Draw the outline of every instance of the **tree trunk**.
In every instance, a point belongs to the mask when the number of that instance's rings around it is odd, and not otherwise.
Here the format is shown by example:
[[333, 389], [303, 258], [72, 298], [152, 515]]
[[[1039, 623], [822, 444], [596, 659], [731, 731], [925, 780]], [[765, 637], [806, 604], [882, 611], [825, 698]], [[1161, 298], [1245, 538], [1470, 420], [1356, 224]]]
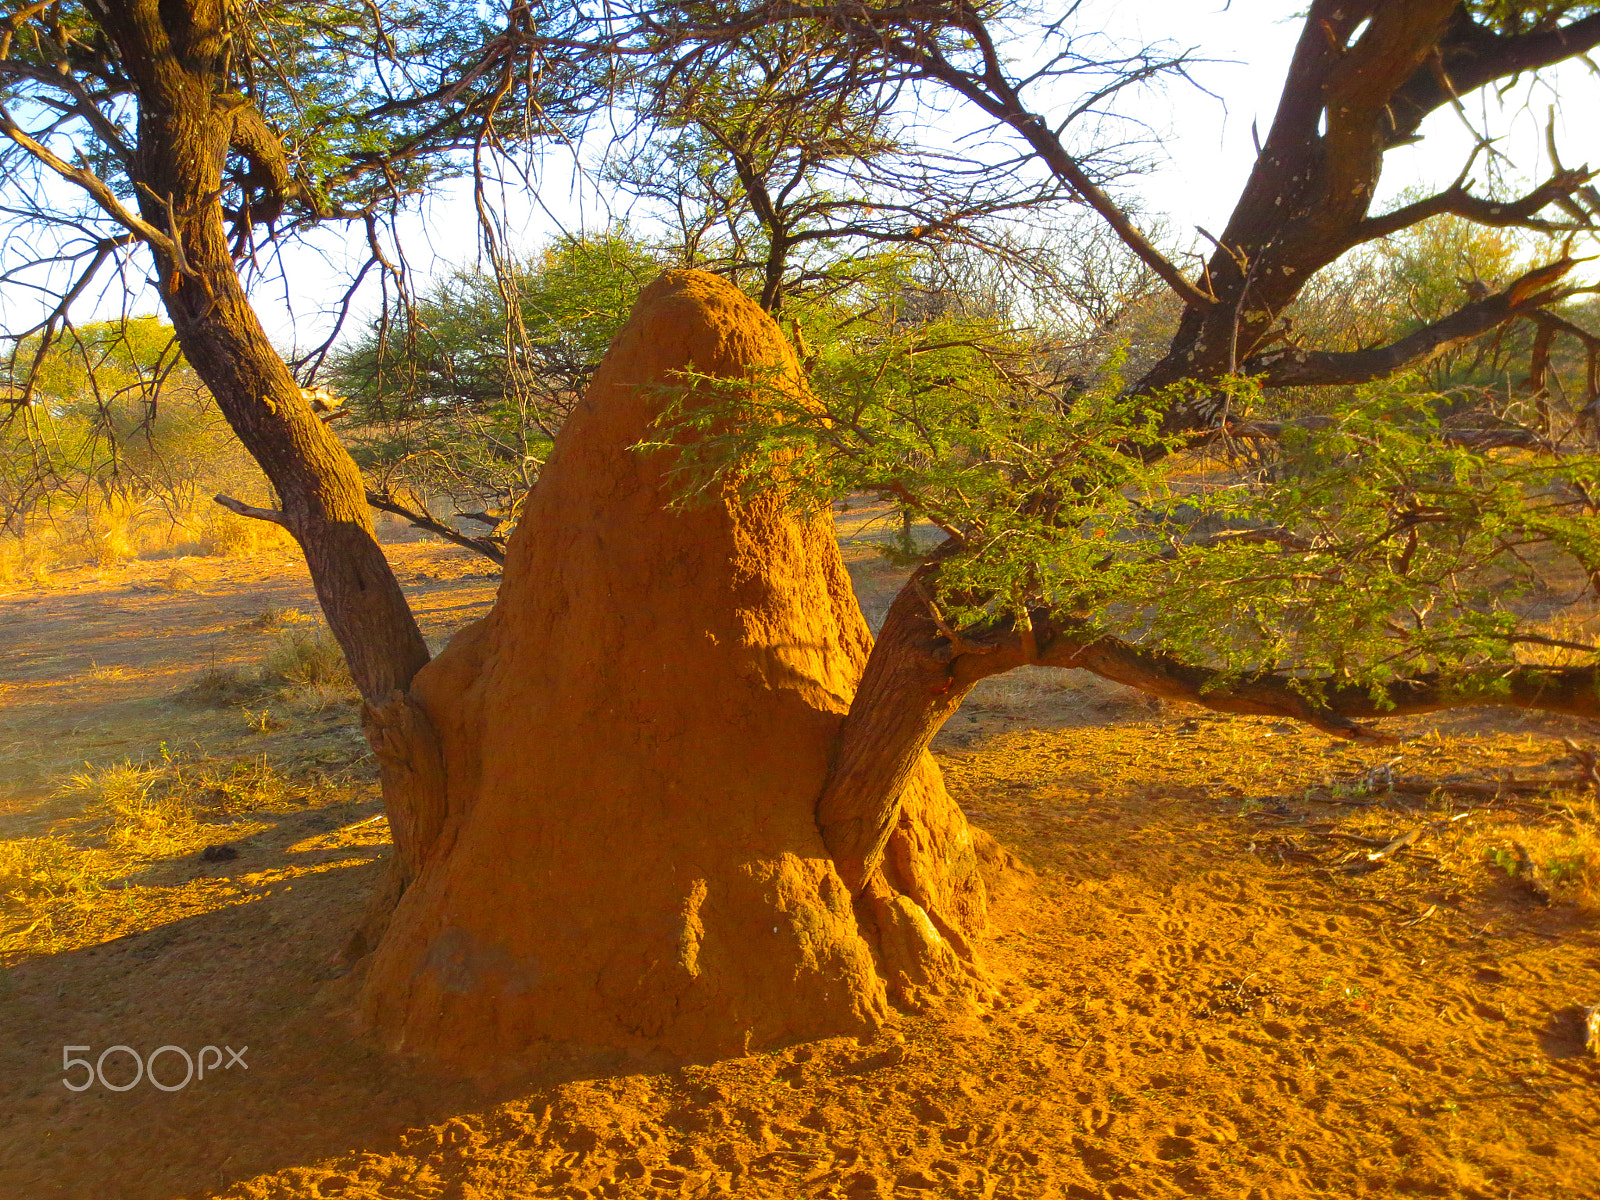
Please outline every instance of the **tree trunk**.
[[[183, 353], [280, 496], [282, 522], [302, 548], [324, 614], [348, 661], [353, 680], [369, 706], [386, 704], [405, 690], [429, 654], [402, 592], [375, 538], [360, 472], [344, 447], [314, 412], [252, 311], [230, 251], [222, 209], [223, 177], [241, 98], [225, 93], [223, 6], [204, 0], [183, 4], [129, 0], [104, 7], [96, 16], [119, 49], [122, 62], [139, 83], [139, 140], [133, 170], [142, 217], [177, 244], [177, 254], [156, 253], [159, 286]], [[376, 738], [400, 864], [415, 860], [415, 847], [403, 843], [418, 820], [411, 813], [411, 776], [392, 779], [394, 754], [384, 755], [382, 736]], [[425, 746], [409, 757], [427, 757]]]
[[814, 817], [835, 742], [871, 646], [826, 514], [798, 512], [770, 488], [747, 500], [731, 486], [692, 508], [674, 507], [676, 450], [641, 452], [680, 370], [735, 379], [775, 367], [783, 387], [803, 388], [794, 359], [772, 319], [725, 281], [700, 272], [673, 272], [647, 289], [565, 428], [511, 539], [501, 592], [491, 615], [461, 633], [416, 679], [412, 693], [441, 737], [445, 785], [442, 828], [371, 959], [363, 990], [364, 1015], [388, 1044], [471, 1070], [520, 1060], [549, 1042], [700, 1057], [877, 1027], [890, 1005], [982, 990], [972, 945], [985, 919], [973, 840], [929, 758], [914, 763], [886, 857], [854, 896], [831, 862]]

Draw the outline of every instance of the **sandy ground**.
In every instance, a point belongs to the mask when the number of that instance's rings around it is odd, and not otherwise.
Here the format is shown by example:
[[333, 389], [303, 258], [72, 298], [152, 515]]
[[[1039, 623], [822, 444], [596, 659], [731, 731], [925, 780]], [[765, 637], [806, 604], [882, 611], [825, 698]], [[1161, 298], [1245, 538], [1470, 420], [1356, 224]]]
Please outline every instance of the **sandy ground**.
[[[0, 1197], [630, 1197], [1240, 1197], [1593, 1197], [1600, 1194], [1600, 1063], [1583, 1053], [1583, 1007], [1600, 1002], [1600, 940], [1592, 920], [1495, 872], [1450, 836], [1518, 801], [1361, 797], [1349, 785], [1398, 753], [1413, 776], [1572, 773], [1561, 737], [1596, 740], [1591, 725], [1498, 713], [1396, 724], [1410, 739], [1396, 751], [1350, 749], [1293, 726], [1161, 707], [1070, 673], [1036, 672], [987, 681], [940, 735], [936, 749], [962, 807], [1027, 865], [994, 879], [994, 930], [986, 951], [1003, 999], [994, 1008], [901, 1018], [873, 1042], [827, 1041], [715, 1064], [565, 1060], [491, 1089], [441, 1079], [372, 1051], [342, 1016], [350, 984], [336, 954], [388, 849], [352, 707], [289, 715], [264, 733], [239, 709], [194, 709], [175, 697], [203, 667], [255, 662], [267, 637], [254, 622], [268, 606], [315, 611], [302, 566], [287, 557], [142, 562], [54, 577], [50, 587], [0, 596], [0, 838], [38, 835], [65, 814], [54, 782], [70, 770], [168, 751], [271, 762], [328, 782], [325, 799], [262, 821], [232, 862], [160, 861], [131, 876], [46, 953], [20, 914], [0, 928]], [[63, 1087], [62, 1046], [243, 1047], [246, 1066], [218, 1069], [176, 1091]], [[431, 641], [487, 610], [496, 583], [483, 560], [427, 542], [390, 547]], [[866, 545], [846, 545], [864, 610], [880, 613], [896, 576]], [[1431, 831], [1413, 847], [1370, 862], [1371, 849], [1421, 825]]]

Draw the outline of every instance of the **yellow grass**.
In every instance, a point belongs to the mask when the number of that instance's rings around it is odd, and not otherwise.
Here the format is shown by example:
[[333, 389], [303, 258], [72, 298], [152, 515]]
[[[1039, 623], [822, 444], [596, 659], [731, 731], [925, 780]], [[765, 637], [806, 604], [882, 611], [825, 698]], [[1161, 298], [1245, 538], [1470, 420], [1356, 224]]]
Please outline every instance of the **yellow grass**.
[[[110, 500], [87, 501], [53, 517], [34, 519], [23, 538], [10, 533], [0, 535], [0, 586], [42, 586], [53, 570], [85, 566], [105, 567], [121, 561], [182, 553], [210, 556], [240, 556], [293, 548], [293, 540], [281, 526], [238, 516], [205, 498], [187, 510], [177, 512], [135, 505], [115, 496]], [[177, 567], [166, 584], [175, 591], [194, 586], [193, 578]]]
[[[307, 620], [297, 609], [279, 610], [270, 608], [246, 624], [277, 631], [258, 668], [220, 667], [204, 670], [181, 694], [190, 703], [215, 707], [243, 706], [249, 719], [249, 706], [271, 697], [301, 712], [319, 712], [339, 704], [352, 702], [357, 696], [342, 651], [325, 626], [291, 624]], [[272, 726], [272, 718], [265, 709], [251, 721], [258, 732], [267, 732]]]
[[0, 914], [8, 927], [0, 938], [0, 952], [47, 952], [72, 942], [80, 926], [107, 920], [107, 903], [136, 903], [140, 888], [130, 888], [130, 880], [161, 863], [193, 857], [209, 845], [242, 841], [266, 829], [274, 816], [345, 798], [352, 792], [346, 785], [289, 776], [267, 758], [231, 760], [173, 755], [163, 747], [154, 757], [75, 772], [58, 787], [54, 797], [68, 812], [44, 835], [0, 840]]

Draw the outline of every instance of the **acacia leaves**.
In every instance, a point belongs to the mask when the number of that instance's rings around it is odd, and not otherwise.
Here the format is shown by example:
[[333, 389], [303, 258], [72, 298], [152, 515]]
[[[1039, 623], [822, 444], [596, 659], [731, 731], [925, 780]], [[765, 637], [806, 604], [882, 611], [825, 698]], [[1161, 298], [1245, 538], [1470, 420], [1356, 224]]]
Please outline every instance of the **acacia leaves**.
[[[1270, 669], [1375, 686], [1422, 672], [1515, 663], [1530, 648], [1589, 660], [1586, 641], [1539, 628], [1540, 614], [1583, 595], [1600, 569], [1600, 532], [1593, 502], [1600, 463], [1593, 455], [1560, 456], [1458, 445], [1435, 417], [1443, 403], [1406, 379], [1357, 390], [1315, 422], [1287, 427], [1266, 471], [1180, 446], [1157, 431], [1165, 397], [1130, 397], [1114, 375], [1076, 392], [1048, 386], [1024, 339], [972, 318], [949, 317], [910, 325], [863, 321], [812, 357], [811, 390], [797, 395], [768, 376], [734, 385], [689, 378], [663, 425], [680, 450], [685, 502], [731, 482], [747, 492], [781, 486], [797, 505], [871, 495], [944, 532], [944, 541], [922, 557], [940, 562], [936, 603], [950, 625], [978, 633], [1042, 608], [1134, 642], [1243, 675]], [[1245, 413], [1257, 400], [1248, 381], [1233, 380], [1227, 406]]]
[[1290, 430], [1273, 478], [1182, 479], [1190, 506], [1156, 561], [1136, 573], [1140, 584], [1107, 608], [1106, 620], [1179, 652], [1240, 670], [1289, 669], [1375, 685], [1423, 671], [1516, 662], [1518, 647], [1561, 643], [1534, 628], [1543, 608], [1581, 598], [1600, 559], [1592, 502], [1597, 463], [1593, 456], [1553, 458], [1520, 451], [1478, 450], [1452, 444], [1432, 417], [1428, 400], [1393, 383], [1361, 392], [1314, 429]]

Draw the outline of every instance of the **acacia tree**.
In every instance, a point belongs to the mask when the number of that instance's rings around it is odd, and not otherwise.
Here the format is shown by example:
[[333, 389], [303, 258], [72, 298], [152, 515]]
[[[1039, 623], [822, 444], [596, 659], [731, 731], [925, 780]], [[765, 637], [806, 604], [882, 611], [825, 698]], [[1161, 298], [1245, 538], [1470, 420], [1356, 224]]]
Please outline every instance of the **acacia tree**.
[[[835, 86], [840, 71], [852, 63], [850, 48], [794, 25], [782, 24], [741, 37], [721, 55], [632, 72], [629, 94], [641, 117], [632, 137], [610, 150], [601, 172], [624, 193], [647, 203], [669, 231], [667, 245], [683, 266], [723, 273], [776, 315], [789, 298], [822, 297], [855, 284], [859, 260], [898, 249], [916, 254], [961, 245], [1004, 260], [1021, 257], [1011, 225], [1053, 202], [1060, 190], [1054, 182], [975, 166], [958, 153], [935, 148], [911, 118], [903, 79], [892, 69], [876, 77], [856, 62], [848, 89]], [[1118, 147], [1107, 147], [1106, 158], [1118, 161]]]
[[[1376, 384], [1524, 317], [1589, 338], [1551, 310], [1584, 288], [1564, 283], [1577, 261], [1564, 250], [1497, 288], [1472, 287], [1458, 304], [1384, 345], [1331, 349], [1305, 345], [1284, 318], [1311, 279], [1354, 249], [1448, 215], [1487, 226], [1571, 237], [1595, 228], [1594, 171], [1553, 163], [1549, 176], [1519, 196], [1473, 190], [1471, 159], [1453, 185], [1382, 213], [1372, 207], [1386, 152], [1418, 139], [1426, 117], [1488, 88], [1586, 53], [1600, 40], [1600, 15], [1585, 3], [1462, 3], [1458, 0], [1317, 0], [1308, 10], [1275, 116], [1233, 213], [1197, 275], [1178, 266], [1151, 241], [1081, 160], [1083, 105], [1054, 116], [1031, 107], [1029, 98], [1097, 66], [1094, 41], [1071, 27], [1077, 6], [1024, 34], [1021, 12], [968, 4], [832, 6], [774, 2], [742, 6], [669, 6], [642, 15], [639, 34], [679, 63], [714, 62], [751, 31], [792, 23], [854, 51], [833, 84], [850, 89], [857, 73], [875, 82], [898, 68], [909, 83], [960, 99], [1103, 220], [1184, 306], [1168, 349], [1137, 378], [1063, 422], [1039, 419], [1058, 403], [1013, 404], [1022, 418], [995, 420], [993, 407], [959, 413], [973, 432], [952, 451], [916, 428], [950, 428], [964, 397], [948, 397], [897, 430], [886, 420], [849, 442], [832, 431], [862, 410], [830, 411], [822, 424], [790, 411], [785, 429], [816, 456], [819, 480], [876, 489], [932, 519], [949, 535], [893, 604], [844, 727], [819, 815], [831, 853], [852, 886], [871, 873], [896, 818], [898, 789], [928, 740], [978, 678], [1025, 663], [1069, 665], [1225, 711], [1289, 714], [1346, 737], [1381, 736], [1354, 718], [1494, 700], [1571, 712], [1596, 712], [1596, 669], [1526, 667], [1505, 653], [1518, 636], [1505, 633], [1498, 653], [1455, 629], [1461, 653], [1440, 655], [1422, 617], [1404, 617], [1426, 650], [1378, 656], [1376, 666], [1351, 670], [1374, 645], [1355, 638], [1347, 653], [1302, 653], [1323, 617], [1330, 637], [1396, 620], [1381, 604], [1350, 604], [1363, 585], [1405, 574], [1430, 529], [1442, 542], [1505, 515], [1473, 499], [1506, 494], [1495, 472], [1450, 459], [1466, 442], [1530, 444], [1525, 429], [1423, 438], [1403, 453], [1374, 442], [1382, 430], [1427, 427], [1426, 404], [1337, 425], [1345, 442], [1312, 455], [1341, 464], [1346, 488], [1374, 487], [1362, 504], [1347, 490], [1281, 495], [1237, 515], [1249, 526], [1207, 547], [1148, 547], [1148, 522], [1133, 561], [1091, 543], [1150, 512], [1123, 497], [1160, 491], [1146, 469], [1236, 429], [1261, 391]], [[1533, 470], [1517, 496], [1553, 487], [1566, 499], [1562, 531], [1524, 532], [1573, 556], [1581, 573], [1594, 571], [1588, 463]], [[1316, 615], [1287, 591], [1195, 587], [1215, 567], [1219, 578], [1321, 579]], [[1187, 591], [1213, 611], [1271, 614], [1240, 646], [1226, 628], [1176, 603]], [[1362, 530], [1297, 531], [1319, 504], [1370, 517]], [[1431, 601], [1380, 590], [1403, 614], [1428, 612]], [[752, 444], [735, 437], [706, 467], [739, 461]], [[1245, 564], [1266, 549], [1304, 561]], [[1514, 538], [1476, 549], [1491, 558], [1513, 551]], [[907, 381], [907, 397], [938, 396], [926, 381]], [[1475, 600], [1463, 600], [1453, 619], [1470, 625]], [[1249, 432], [1281, 434], [1283, 423], [1256, 422]], [[1443, 568], [1429, 579], [1448, 591], [1456, 577]], [[1173, 648], [1210, 653], [1186, 662]], [[1442, 472], [1460, 486], [1433, 489]], [[1151, 586], [1128, 589], [1138, 570]], [[1363, 554], [1376, 570], [1352, 570]]]
[[[1287, 714], [1343, 736], [1371, 736], [1356, 718], [1494, 699], [1571, 713], [1597, 710], [1596, 669], [1531, 667], [1505, 652], [1523, 636], [1481, 610], [1483, 574], [1526, 537], [1599, 568], [1585, 464], [1504, 461], [1434, 431], [1428, 406], [1402, 390], [1333, 412], [1329, 430], [1281, 424], [1303, 475], [1218, 510], [1239, 521], [1199, 538], [1159, 472], [1182, 452], [1229, 432], [1263, 387], [1365, 384], [1560, 300], [1572, 260], [1564, 255], [1378, 349], [1301, 348], [1277, 322], [1308, 280], [1354, 246], [1446, 212], [1494, 224], [1586, 230], [1588, 171], [1560, 171], [1525, 197], [1490, 199], [1459, 185], [1385, 215], [1368, 212], [1385, 150], [1415, 135], [1426, 113], [1502, 79], [1586, 52], [1600, 37], [1588, 6], [1314, 0], [1263, 154], [1215, 254], [1195, 278], [1163, 255], [1071, 149], [1074, 118], [1094, 115], [1102, 88], [1148, 69], [1148, 55], [1115, 60], [1071, 36], [1072, 8], [1041, 35], [1065, 48], [1029, 81], [1010, 75], [1000, 38], [1012, 14], [956, 3], [655, 9], [619, 43], [559, 35], [519, 4], [498, 36], [459, 13], [382, 30], [364, 43], [381, 64], [421, 57], [397, 95], [345, 103], [335, 127], [384, 142], [375, 168], [361, 144], [318, 158], [335, 190], [381, 176], [377, 204], [430, 152], [490, 141], [507, 96], [526, 86], [531, 50], [602, 50], [710, 78], [761, 31], [792, 25], [827, 43], [836, 84], [944, 89], [976, 108], [1109, 226], [1185, 306], [1168, 352], [1128, 386], [1041, 387], [1023, 354], [998, 371], [991, 337], [837, 362], [832, 397], [810, 391], [772, 319], [714, 276], [677, 272], [649, 290], [565, 430], [514, 539], [497, 609], [418, 674], [425, 652], [367, 530], [358, 477], [248, 313], [235, 259], [272, 220], [345, 212], [277, 150], [300, 109], [254, 101], [240, 6], [146, 1], [110, 9], [32, 4], [16, 11], [4, 49], [13, 100], [0, 126], [23, 156], [83, 190], [118, 229], [92, 245], [91, 263], [135, 242], [149, 247], [183, 349], [273, 480], [367, 700], [396, 842], [395, 869], [353, 948], [374, 950], [364, 996], [368, 1017], [399, 1046], [467, 1058], [529, 1052], [541, 1037], [702, 1052], [872, 1026], [886, 1003], [984, 988], [974, 942], [983, 927], [976, 838], [944, 792], [925, 744], [979, 677], [1027, 663], [1075, 666], [1227, 711]], [[814, 499], [848, 486], [878, 489], [942, 526], [948, 539], [913, 576], [871, 644]], [[1098, 80], [1058, 125], [1024, 105], [1031, 83], [1079, 72]], [[345, 46], [307, 5], [251, 8], [333, 54]], [[49, 148], [74, 131], [111, 149], [102, 176]], [[1246, 616], [1239, 636], [1213, 619], [1229, 603]], [[371, 35], [367, 7], [340, 14]], [[1398, 639], [1404, 652], [1384, 661], [1380, 634]]]
[[[869, 1024], [882, 1009], [830, 881], [840, 881], [879, 976], [899, 1003], [983, 988], [974, 942], [983, 925], [972, 835], [943, 792], [926, 743], [979, 678], [1028, 663], [1074, 667], [1225, 711], [1293, 716], [1341, 737], [1384, 737], [1358, 718], [1492, 701], [1590, 715], [1600, 709], [1597, 669], [1524, 663], [1520, 645], [1592, 655], [1588, 644], [1538, 635], [1494, 599], [1519, 551], [1536, 546], [1592, 577], [1600, 559], [1593, 523], [1594, 460], [1502, 457], [1493, 445], [1531, 446], [1524, 429], [1439, 429], [1439, 405], [1395, 373], [1564, 298], [1565, 254], [1375, 349], [1301, 349], [1276, 322], [1311, 277], [1357, 245], [1447, 212], [1582, 233], [1588, 172], [1569, 172], [1516, 201], [1476, 199], [1463, 184], [1390, 215], [1367, 216], [1383, 153], [1454, 93], [1435, 84], [1434, 66], [1475, 86], [1581, 52], [1600, 35], [1592, 18], [1564, 8], [1526, 26], [1516, 14], [1392, 0], [1347, 10], [1313, 6], [1273, 132], [1219, 252], [1194, 280], [1162, 254], [1068, 149], [1068, 132], [1025, 110], [996, 39], [1006, 14], [962, 5], [654, 9], [617, 49], [705, 79], [741, 79], [746, 40], [787, 24], [827, 46], [840, 90], [892, 79], [952, 90], [992, 117], [1108, 225], [1185, 306], [1172, 343], [1138, 379], [1053, 388], [1022, 346], [992, 328], [930, 344], [860, 341], [813, 362], [809, 388], [767, 324], [700, 274], [650, 288], [566, 430], [510, 553], [500, 604], [417, 680], [424, 707], [441, 720], [441, 756], [423, 763], [434, 845], [378, 946], [366, 993], [369, 1017], [398, 1045], [490, 1058], [550, 1035], [696, 1051]], [[804, 522], [819, 500], [862, 488], [892, 498], [948, 535], [900, 593], [863, 661], [860, 625], [835, 625], [837, 560]], [[1264, 389], [1336, 387], [1321, 423], [1279, 422], [1285, 472], [1208, 495], [1182, 494], [1168, 474], [1200, 445], [1236, 435]], [[811, 862], [811, 829], [792, 826], [797, 775], [828, 859], [822, 877], [793, 874], [789, 852]], [[646, 849], [616, 861], [625, 900], [586, 870], [624, 828]], [[771, 742], [770, 708], [799, 696], [785, 747]], [[1071, 44], [1041, 74], [1101, 69]], [[1552, 223], [1541, 211], [1560, 197], [1583, 215]], [[690, 579], [703, 616], [686, 620], [678, 606]], [[752, 830], [746, 805], [759, 793], [771, 820]], [[543, 983], [553, 961], [572, 973], [567, 987]], [[824, 678], [846, 680], [842, 720]], [[762, 704], [746, 706], [750, 679], [766, 680]]]
[[[263, 471], [280, 502], [272, 510], [216, 497], [239, 514], [281, 524], [301, 546], [324, 613], [365, 701], [369, 735], [384, 745], [377, 706], [401, 696], [430, 654], [376, 540], [360, 471], [262, 328], [247, 296], [246, 278], [261, 273], [280, 245], [325, 224], [352, 228], [369, 253], [339, 305], [331, 345], [363, 280], [376, 273], [386, 289], [409, 286], [392, 231], [406, 204], [454, 176], [483, 177], [485, 164], [519, 145], [559, 134], [577, 72], [556, 50], [530, 51], [529, 28], [553, 31], [570, 13], [547, 16], [520, 0], [491, 13], [477, 4], [242, 3], [237, 0], [131, 0], [127, 3], [31, 2], [15, 4], [0, 25], [0, 181], [7, 194], [6, 285], [50, 297], [39, 322], [12, 333], [18, 393], [10, 398], [11, 419], [26, 421], [34, 396], [33, 371], [16, 357], [30, 343], [39, 362], [104, 270], [117, 270], [112, 286], [149, 286], [166, 310], [184, 357]], [[414, 863], [404, 764], [380, 755], [397, 844], [396, 878]], [[306, 359], [314, 367], [329, 344]]]
[[[403, 285], [402, 267], [384, 247], [383, 229], [406, 203], [497, 146], [551, 132], [559, 103], [543, 107], [546, 57], [535, 61], [516, 35], [536, 19], [529, 5], [513, 2], [488, 25], [476, 5], [242, 4], [227, 0], [101, 4], [65, 2], [17, 4], [0, 25], [0, 133], [11, 223], [6, 280], [56, 297], [37, 326], [14, 332], [15, 344], [45, 354], [78, 301], [110, 265], [148, 278], [172, 322], [180, 349], [275, 488], [282, 508], [267, 510], [232, 502], [237, 511], [283, 524], [305, 552], [318, 597], [363, 695], [373, 700], [405, 687], [428, 653], [395, 579], [375, 542], [361, 475], [266, 335], [247, 298], [244, 275], [262, 268], [278, 243], [323, 223], [347, 223], [360, 232], [371, 253], [356, 281], [372, 272]], [[12, 416], [25, 420], [34, 387], [25, 369]]]

